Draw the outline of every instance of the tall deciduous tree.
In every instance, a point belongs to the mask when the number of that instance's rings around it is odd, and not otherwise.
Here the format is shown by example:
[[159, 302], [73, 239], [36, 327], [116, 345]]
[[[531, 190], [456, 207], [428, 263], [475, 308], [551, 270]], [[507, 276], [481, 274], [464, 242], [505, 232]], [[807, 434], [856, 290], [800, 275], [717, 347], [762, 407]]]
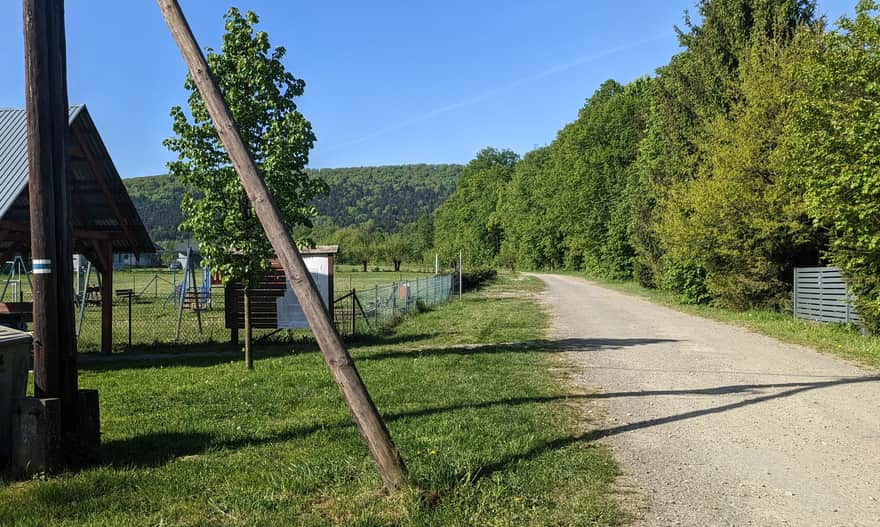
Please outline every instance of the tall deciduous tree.
[[459, 251], [463, 252], [467, 264], [481, 266], [492, 265], [501, 245], [502, 237], [500, 226], [491, 219], [501, 191], [510, 179], [518, 157], [515, 153], [509, 150], [497, 150], [493, 148], [485, 148], [463, 170], [457, 189], [437, 211], [435, 217], [435, 246], [444, 262], [451, 262], [457, 259]]
[[742, 94], [727, 114], [715, 117], [698, 146], [703, 160], [695, 178], [675, 184], [668, 198], [668, 207], [658, 228], [666, 252], [678, 261], [694, 261], [705, 271], [706, 292], [717, 302], [731, 307], [746, 308], [758, 305], [786, 303], [792, 279], [792, 269], [797, 265], [816, 265], [822, 239], [806, 210], [801, 179], [790, 177], [778, 148], [785, 124], [790, 118], [789, 94], [797, 90], [795, 67], [810, 43], [813, 32], [805, 28], [803, 36], [794, 43], [781, 39], [758, 38], [740, 59], [738, 91]]
[[638, 166], [656, 201], [656, 207], [650, 211], [647, 229], [640, 238], [639, 253], [642, 260], [652, 271], [652, 280], [677, 292], [691, 302], [709, 298], [705, 285], [705, 270], [693, 259], [678, 260], [675, 255], [664, 254], [654, 229], [667, 212], [677, 212], [666, 202], [669, 194], [680, 190], [676, 186], [697, 176], [699, 168], [704, 162], [704, 151], [699, 147], [716, 118], [727, 116], [736, 102], [741, 97], [739, 79], [740, 62], [755, 39], [778, 41], [790, 40], [800, 26], [814, 24], [815, 3], [810, 0], [700, 0], [697, 5], [700, 20], [698, 25], [685, 16], [685, 29], [679, 31], [680, 44], [686, 49], [673, 58], [668, 65], [659, 68], [654, 88], [654, 100]]
[[785, 139], [787, 161], [795, 176], [805, 181], [807, 206], [819, 223], [827, 227], [831, 236], [830, 261], [843, 269], [862, 318], [868, 328], [875, 332], [880, 331], [880, 175], [880, 65], [880, 19], [877, 2], [862, 0], [857, 5], [855, 18], [842, 18], [837, 29], [826, 34], [819, 44], [807, 54], [797, 76], [803, 80], [803, 89], [793, 92], [793, 116], [789, 122]]
[[[271, 47], [267, 33], [253, 28], [259, 21], [256, 14], [231, 8], [225, 15], [225, 31], [219, 53], [208, 48], [207, 61], [218, 82], [244, 140], [248, 144], [280, 211], [288, 226], [309, 225], [316, 211], [310, 203], [315, 196], [326, 191], [326, 186], [320, 179], [309, 176], [304, 169], [315, 140], [311, 125], [297, 109], [295, 98], [303, 94], [305, 83], [286, 70], [282, 60], [286, 54], [283, 47]], [[228, 280], [242, 281], [247, 305], [247, 288], [267, 270], [272, 250], [211, 122], [204, 103], [191, 78], [187, 76], [184, 87], [188, 92], [189, 115], [179, 105], [171, 110], [174, 136], [164, 141], [167, 148], [178, 155], [178, 159], [168, 164], [170, 175], [181, 179], [190, 190], [184, 195], [181, 206], [185, 216], [181, 229], [190, 231], [199, 242], [202, 255]], [[246, 355], [251, 369], [249, 316], [246, 309]]]

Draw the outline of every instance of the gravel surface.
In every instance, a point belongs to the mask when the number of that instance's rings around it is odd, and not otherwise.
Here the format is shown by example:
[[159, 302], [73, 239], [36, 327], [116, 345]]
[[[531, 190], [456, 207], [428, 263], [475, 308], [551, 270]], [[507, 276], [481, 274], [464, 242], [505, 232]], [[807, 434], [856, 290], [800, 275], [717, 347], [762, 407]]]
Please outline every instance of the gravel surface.
[[546, 298], [554, 313], [551, 336], [572, 348], [567, 356], [581, 368], [576, 381], [584, 387], [602, 390], [590, 404], [601, 404], [607, 417], [595, 434], [611, 445], [629, 480], [634, 480], [648, 499], [635, 525], [725, 526], [729, 525], [880, 526], [880, 375], [799, 346], [785, 344], [744, 329], [688, 315], [572, 277], [537, 275], [548, 284]]

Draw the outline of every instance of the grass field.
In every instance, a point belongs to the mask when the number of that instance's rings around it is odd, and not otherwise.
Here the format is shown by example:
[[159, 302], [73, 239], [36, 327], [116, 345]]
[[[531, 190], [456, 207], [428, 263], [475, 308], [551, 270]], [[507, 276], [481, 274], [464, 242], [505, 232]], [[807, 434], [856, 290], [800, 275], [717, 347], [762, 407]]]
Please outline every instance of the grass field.
[[[762, 334], [790, 343], [803, 345], [824, 352], [833, 354], [873, 368], [880, 368], [880, 337], [864, 335], [856, 328], [840, 324], [826, 324], [794, 318], [791, 314], [765, 309], [738, 311], [707, 305], [688, 305], [680, 303], [671, 292], [645, 288], [632, 281], [611, 281], [587, 275], [586, 278], [626, 293], [636, 295], [681, 311], [741, 326]], [[582, 274], [572, 273], [577, 276], [585, 276]]]
[[530, 295], [542, 288], [537, 280], [503, 276], [493, 285], [423, 314], [406, 317], [393, 333], [351, 348], [358, 367], [409, 468], [414, 487], [389, 497], [382, 491], [379, 477], [313, 344], [307, 340], [291, 347], [258, 347], [256, 370], [248, 373], [239, 361], [204, 360], [185, 362], [127, 363], [87, 367], [81, 374], [81, 387], [100, 389], [103, 424], [103, 463], [80, 473], [16, 483], [0, 483], [0, 525], [396, 525], [419, 526], [528, 525], [613, 525], [625, 520], [612, 489], [618, 470], [606, 448], [580, 438], [591, 425], [582, 421], [573, 403], [589, 398], [589, 393], [574, 392], [562, 379], [567, 371], [553, 343], [511, 347], [500, 343], [541, 340], [546, 323], [545, 314]]

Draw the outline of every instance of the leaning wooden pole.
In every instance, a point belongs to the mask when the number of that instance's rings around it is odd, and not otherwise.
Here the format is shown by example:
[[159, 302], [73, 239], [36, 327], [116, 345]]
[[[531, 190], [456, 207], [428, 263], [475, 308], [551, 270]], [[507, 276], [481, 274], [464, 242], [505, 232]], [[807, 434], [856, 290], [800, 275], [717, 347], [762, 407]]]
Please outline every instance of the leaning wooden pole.
[[271, 244], [276, 252], [319, 345], [325, 360], [377, 465], [385, 485], [392, 489], [401, 486], [405, 478], [405, 468], [399, 454], [322, 302], [320, 295], [257, 167], [247, 147], [241, 138], [230, 112], [179, 5], [177, 0], [157, 0], [159, 7], [189, 69], [191, 75], [204, 101], [221, 141], [225, 148]]

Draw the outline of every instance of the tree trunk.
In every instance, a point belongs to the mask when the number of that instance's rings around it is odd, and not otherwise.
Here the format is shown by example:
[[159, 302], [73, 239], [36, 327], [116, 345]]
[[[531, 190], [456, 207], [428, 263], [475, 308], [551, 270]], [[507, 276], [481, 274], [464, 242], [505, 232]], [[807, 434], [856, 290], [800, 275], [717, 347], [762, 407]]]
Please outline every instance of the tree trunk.
[[254, 369], [252, 349], [252, 330], [250, 316], [250, 310], [249, 287], [244, 287], [243, 292], [243, 302], [245, 339], [245, 359], [246, 367], [249, 371]]
[[363, 272], [367, 272], [368, 261], [366, 260], [365, 259], [362, 263], [363, 268]]
[[395, 272], [400, 272], [401, 262], [400, 260], [394, 260], [393, 263]]

